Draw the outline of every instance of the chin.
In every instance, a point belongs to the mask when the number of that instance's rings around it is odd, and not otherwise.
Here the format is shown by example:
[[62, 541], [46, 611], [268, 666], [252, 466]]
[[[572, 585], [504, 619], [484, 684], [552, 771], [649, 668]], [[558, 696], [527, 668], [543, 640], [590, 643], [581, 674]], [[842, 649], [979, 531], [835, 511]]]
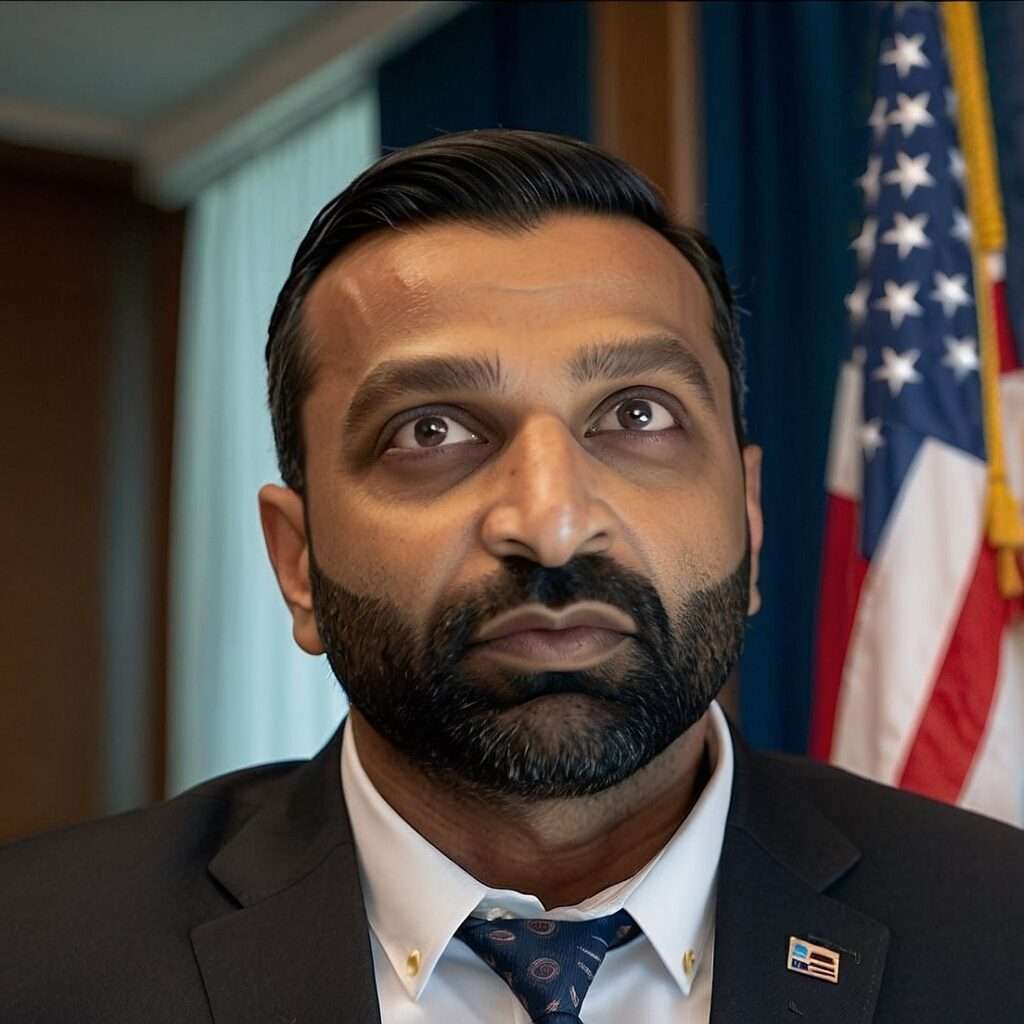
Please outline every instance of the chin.
[[564, 740], [601, 729], [620, 720], [613, 703], [606, 699], [577, 692], [548, 694], [535, 697], [502, 712], [500, 717], [505, 724], [514, 724], [521, 730], [527, 730], [531, 736], [540, 739], [549, 737], [553, 740]]

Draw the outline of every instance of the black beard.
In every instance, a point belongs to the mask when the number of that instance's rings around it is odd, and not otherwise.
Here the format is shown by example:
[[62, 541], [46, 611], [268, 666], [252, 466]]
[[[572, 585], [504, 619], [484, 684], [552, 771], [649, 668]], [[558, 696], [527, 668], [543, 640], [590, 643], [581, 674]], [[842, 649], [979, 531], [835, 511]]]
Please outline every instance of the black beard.
[[[487, 797], [568, 798], [596, 794], [625, 780], [647, 764], [702, 717], [736, 665], [742, 646], [747, 612], [750, 545], [733, 573], [693, 593], [672, 623], [654, 587], [604, 555], [582, 555], [563, 567], [546, 568], [522, 557], [503, 559], [503, 571], [491, 584], [453, 600], [437, 613], [422, 640], [396, 605], [377, 597], [357, 595], [322, 573], [310, 552], [310, 575], [314, 613], [327, 658], [351, 705], [405, 758], [447, 786]], [[639, 632], [602, 665], [587, 670], [522, 672], [492, 666], [475, 670], [463, 663], [476, 630], [498, 613], [531, 601], [558, 608], [583, 600], [601, 601], [632, 614]]]

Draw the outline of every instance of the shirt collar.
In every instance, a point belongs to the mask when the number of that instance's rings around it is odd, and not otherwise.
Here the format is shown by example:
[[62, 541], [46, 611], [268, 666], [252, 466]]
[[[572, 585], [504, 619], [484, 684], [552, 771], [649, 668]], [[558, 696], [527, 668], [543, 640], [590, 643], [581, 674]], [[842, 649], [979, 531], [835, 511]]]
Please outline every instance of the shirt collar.
[[731, 796], [734, 770], [732, 741], [725, 715], [716, 702], [712, 702], [709, 712], [708, 742], [711, 774], [693, 808], [661, 852], [635, 877], [636, 882], [623, 904], [637, 922], [684, 995], [688, 995], [694, 978], [710, 958], [714, 927], [715, 886]]
[[366, 774], [357, 754], [350, 717], [345, 723], [341, 754], [341, 781], [356, 848], [368, 922], [409, 996], [418, 999], [437, 963], [461, 923], [471, 914], [486, 893], [486, 887], [416, 832], [382, 797]]
[[536, 896], [486, 887], [416, 832], [380, 795], [361, 766], [349, 721], [345, 724], [341, 754], [341, 781], [356, 846], [368, 922], [384, 952], [410, 997], [417, 1000], [460, 924], [471, 914], [489, 917], [505, 916], [583, 920], [614, 913], [623, 908], [630, 912], [685, 996], [710, 951], [713, 938], [714, 889], [732, 786], [733, 768], [732, 742], [724, 715], [715, 701], [709, 711], [709, 750], [712, 772], [693, 809], [664, 848], [636, 874], [574, 906], [546, 911]]

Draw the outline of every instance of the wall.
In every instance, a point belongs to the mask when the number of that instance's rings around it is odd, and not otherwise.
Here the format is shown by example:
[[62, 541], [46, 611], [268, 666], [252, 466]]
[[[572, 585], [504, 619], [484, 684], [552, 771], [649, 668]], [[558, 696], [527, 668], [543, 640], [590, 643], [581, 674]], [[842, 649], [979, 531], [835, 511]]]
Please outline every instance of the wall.
[[[5, 571], [0, 575], [0, 709], [0, 771], [6, 797], [0, 804], [0, 839], [70, 822], [117, 808], [112, 766], [134, 775], [126, 789], [145, 800], [159, 792], [162, 693], [164, 560], [168, 453], [181, 218], [156, 213], [133, 198], [130, 171], [124, 165], [0, 145], [0, 343], [3, 347], [3, 399], [0, 403], [0, 459], [4, 482], [0, 513]], [[134, 722], [136, 747], [146, 753], [141, 767], [113, 766], [111, 736], [104, 712], [110, 698], [107, 682], [119, 624], [108, 622], [111, 594], [109, 523], [119, 482], [110, 476], [119, 461], [109, 426], [124, 409], [118, 423], [145, 441], [139, 462], [147, 491], [147, 548], [136, 552], [128, 574], [144, 569], [155, 586], [144, 596], [146, 636], [131, 638], [144, 653], [141, 673], [129, 681], [140, 699], [141, 722]], [[140, 281], [146, 282], [142, 332], [126, 339], [123, 313]], [[145, 373], [125, 381], [117, 372], [127, 345], [146, 346]]]

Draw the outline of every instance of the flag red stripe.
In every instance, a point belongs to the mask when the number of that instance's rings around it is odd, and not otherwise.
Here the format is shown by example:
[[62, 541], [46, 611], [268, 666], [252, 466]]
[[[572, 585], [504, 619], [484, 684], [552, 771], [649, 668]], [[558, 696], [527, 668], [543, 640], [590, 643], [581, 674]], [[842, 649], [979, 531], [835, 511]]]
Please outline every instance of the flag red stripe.
[[1009, 615], [1009, 603], [1000, 596], [997, 581], [997, 559], [995, 550], [983, 543], [969, 589], [929, 700], [910, 748], [898, 786], [951, 803], [958, 799], [987, 726], [998, 677], [1001, 638]]
[[824, 550], [822, 564], [816, 661], [816, 681], [809, 747], [812, 756], [825, 761], [829, 757], [835, 723], [836, 710], [846, 654], [868, 562], [858, 552], [859, 502], [830, 494], [827, 498]]
[[1005, 282], [996, 282], [993, 287], [993, 301], [997, 339], [1000, 358], [1000, 372], [1005, 373], [1018, 368], [1019, 362], [1008, 311]]

